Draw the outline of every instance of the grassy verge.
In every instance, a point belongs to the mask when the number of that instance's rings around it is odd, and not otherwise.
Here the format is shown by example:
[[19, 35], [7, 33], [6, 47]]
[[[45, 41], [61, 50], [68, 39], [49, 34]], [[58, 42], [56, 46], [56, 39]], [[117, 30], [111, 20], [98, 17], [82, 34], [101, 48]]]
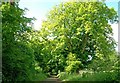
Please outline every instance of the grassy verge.
[[42, 72], [40, 72], [36, 74], [32, 79], [32, 81], [42, 81], [46, 79], [47, 77], [47, 75]]
[[58, 75], [61, 80], [66, 81], [118, 81], [119, 80], [118, 75], [118, 73], [116, 72], [98, 72], [90, 74], [91, 73], [84, 73], [81, 75], [82, 74], [78, 74], [72, 73], [74, 74], [70, 74], [63, 72]]

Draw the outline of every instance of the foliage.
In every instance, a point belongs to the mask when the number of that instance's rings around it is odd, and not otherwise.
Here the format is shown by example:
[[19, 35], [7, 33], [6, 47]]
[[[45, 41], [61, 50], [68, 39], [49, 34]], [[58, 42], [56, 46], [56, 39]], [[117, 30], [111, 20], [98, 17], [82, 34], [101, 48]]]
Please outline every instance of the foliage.
[[[2, 39], [3, 45], [2, 44], [3, 64], [2, 68], [3, 70], [3, 81], [27, 81], [31, 80], [33, 81], [42, 80], [46, 78], [46, 74], [44, 73], [51, 74], [57, 74], [61, 79], [70, 80], [89, 80], [93, 79], [93, 81], [100, 80], [118, 80], [119, 78], [117, 75], [119, 68], [119, 61], [116, 57], [115, 50], [116, 43], [112, 37], [113, 34], [111, 26], [108, 22], [115, 22], [117, 18], [117, 12], [112, 8], [108, 8], [105, 3], [101, 2], [89, 2], [85, 3], [77, 1], [78, 2], [68, 2], [62, 3], [55, 7], [50, 11], [48, 15], [47, 20], [43, 21], [42, 27], [40, 31], [36, 31], [32, 29], [32, 22], [35, 19], [25, 17], [25, 10], [19, 8], [18, 3], [3, 3], [0, 7], [1, 12], [2, 10], [2, 29], [3, 35]], [[82, 75], [78, 74], [79, 70], [85, 69], [85, 68], [94, 70], [95, 72], [93, 74], [87, 73], [83, 73]]]
[[68, 58], [66, 62], [67, 64], [67, 66], [65, 70], [67, 71], [65, 72], [74, 73], [72, 72], [77, 72], [77, 69], [78, 71], [81, 65], [81, 61], [77, 61], [76, 59], [76, 55], [71, 53], [69, 53], [67, 58]]
[[[120, 81], [120, 70], [119, 72], [120, 68], [119, 63], [120, 59], [120, 55], [119, 57], [117, 54], [111, 54], [109, 59], [104, 60], [106, 59], [103, 60], [106, 62], [104, 62], [101, 60], [92, 61], [94, 62], [88, 66], [87, 70], [80, 70], [78, 75], [78, 73], [74, 73], [68, 74], [64, 72], [65, 73], [59, 73], [58, 75], [61, 80], [68, 81], [109, 81], [116, 82]], [[92, 68], [92, 70], [88, 70], [90, 69]]]
[[96, 59], [92, 61], [92, 63], [88, 65], [88, 69], [91, 69], [97, 72], [102, 71], [112, 71], [120, 69], [119, 62], [120, 61], [119, 54], [118, 56], [116, 52], [113, 52], [113, 53], [108, 56], [110, 57], [104, 58], [100, 58], [102, 59], [96, 58]]
[[[32, 46], [33, 45], [29, 42], [30, 38], [26, 36], [30, 36], [30, 34], [29, 34], [32, 30], [31, 26], [27, 26], [30, 25], [32, 22], [33, 18], [28, 18], [24, 16], [25, 10], [19, 8], [18, 3], [12, 3], [14, 4], [6, 3], [2, 3], [0, 9], [2, 12], [2, 34], [3, 32], [2, 39], [2, 56], [3, 60], [2, 64], [3, 64], [2, 68], [3, 72], [2, 80], [5, 81], [15, 81], [13, 82], [22, 81], [28, 81], [36, 79], [36, 77], [37, 73], [39, 73], [39, 77], [41, 73], [37, 72], [35, 72], [38, 70], [35, 70], [36, 65], [35, 64], [35, 58], [34, 53], [35, 49], [31, 48]], [[43, 75], [42, 73], [43, 77], [46, 77]], [[40, 80], [40, 77], [39, 78], [38, 80]], [[38, 79], [38, 76], [37, 77]]]
[[[47, 57], [49, 54], [49, 58], [48, 56], [47, 59], [50, 58], [48, 62], [50, 61], [52, 65], [47, 65], [48, 68], [51, 68], [46, 71], [49, 71], [52, 68], [54, 68], [57, 73], [59, 70], [55, 67], [60, 66], [60, 71], [66, 70], [67, 68], [67, 71], [73, 71], [87, 67], [87, 65], [91, 63], [94, 59], [98, 58], [98, 59], [102, 58], [106, 58], [114, 51], [116, 44], [116, 43], [112, 37], [111, 36], [113, 35], [111, 25], [110, 26], [109, 22], [115, 22], [117, 18], [117, 14], [115, 10], [112, 8], [108, 8], [105, 3], [101, 2], [89, 2], [85, 3], [77, 1], [78, 2], [68, 2], [62, 3], [56, 6], [50, 11], [48, 15], [47, 20], [43, 21], [42, 27], [40, 33], [41, 31], [41, 37], [46, 40], [42, 42], [46, 42], [45, 45], [45, 49], [43, 49], [47, 51]], [[68, 60], [69, 53], [75, 54], [76, 60], [72, 61], [74, 62]], [[60, 59], [64, 62], [60, 64], [56, 64], [59, 63], [59, 62], [57, 58], [55, 58], [59, 56], [60, 56], [59, 59]], [[75, 64], [79, 64], [83, 66], [80, 67]], [[92, 59], [90, 61], [89, 57], [89, 55]], [[52, 56], [52, 60], [50, 60], [51, 59]], [[46, 52], [45, 55], [46, 57]]]

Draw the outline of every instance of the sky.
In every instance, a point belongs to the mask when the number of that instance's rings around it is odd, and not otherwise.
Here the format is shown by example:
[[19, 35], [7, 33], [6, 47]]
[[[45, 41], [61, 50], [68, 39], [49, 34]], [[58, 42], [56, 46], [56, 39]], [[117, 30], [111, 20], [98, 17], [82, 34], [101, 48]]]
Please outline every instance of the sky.
[[[53, 6], [58, 5], [60, 2], [67, 1], [69, 0], [20, 0], [19, 5], [19, 7], [23, 9], [26, 8], [30, 11], [27, 11], [25, 16], [30, 17], [35, 17], [36, 19], [36, 21], [34, 23], [34, 27], [37, 31], [38, 30], [41, 28], [42, 21], [46, 19], [46, 16], [48, 13], [53, 7]], [[118, 1], [120, 0], [113, 0], [115, 1], [110, 0], [106, 0], [106, 5], [111, 8], [112, 6], [117, 12], [118, 10]], [[111, 27], [112, 25], [114, 35], [113, 36], [117, 43], [118, 41], [118, 24], [111, 24]], [[115, 49], [118, 50], [118, 47]]]

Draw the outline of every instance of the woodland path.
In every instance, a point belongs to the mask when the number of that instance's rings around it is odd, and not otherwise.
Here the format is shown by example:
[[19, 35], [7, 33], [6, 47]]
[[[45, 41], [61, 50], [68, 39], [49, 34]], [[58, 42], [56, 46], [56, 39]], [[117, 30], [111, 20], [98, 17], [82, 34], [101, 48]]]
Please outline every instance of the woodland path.
[[62, 81], [56, 76], [53, 75], [47, 78], [47, 79], [42, 82], [43, 83], [62, 83]]

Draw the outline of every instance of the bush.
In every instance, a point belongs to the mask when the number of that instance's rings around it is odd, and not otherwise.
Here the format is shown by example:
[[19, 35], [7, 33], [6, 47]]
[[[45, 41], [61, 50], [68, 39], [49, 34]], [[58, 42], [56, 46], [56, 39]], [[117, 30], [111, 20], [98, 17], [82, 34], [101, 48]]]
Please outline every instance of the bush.
[[70, 61], [70, 64], [66, 67], [65, 71], [66, 69], [66, 72], [72, 73], [77, 71], [78, 70], [81, 63], [79, 62], [81, 61]]
[[65, 71], [69, 73], [73, 73], [77, 72], [77, 69], [78, 71], [81, 65], [81, 61], [78, 61], [76, 58], [76, 54], [69, 53], [67, 59], [66, 64], [67, 62], [67, 68], [66, 66]]

